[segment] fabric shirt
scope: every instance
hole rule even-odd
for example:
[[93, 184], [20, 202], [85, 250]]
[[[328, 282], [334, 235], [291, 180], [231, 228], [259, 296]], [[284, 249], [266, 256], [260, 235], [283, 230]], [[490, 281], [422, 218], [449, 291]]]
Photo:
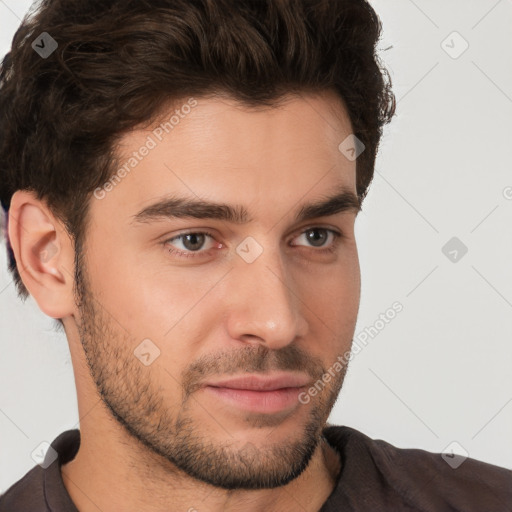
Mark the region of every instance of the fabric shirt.
[[[344, 426], [327, 426], [322, 433], [329, 443], [340, 455], [342, 465], [335, 488], [322, 507], [319, 512], [494, 512], [512, 512], [512, 471], [469, 458], [464, 460], [416, 449], [401, 449], [381, 440], [373, 440], [357, 430]], [[51, 443], [58, 454], [58, 459], [46, 468], [37, 465], [20, 480], [11, 486], [0, 498], [0, 512], [78, 512], [64, 485], [59, 466], [72, 460], [77, 454], [80, 444], [80, 430], [66, 430]]]

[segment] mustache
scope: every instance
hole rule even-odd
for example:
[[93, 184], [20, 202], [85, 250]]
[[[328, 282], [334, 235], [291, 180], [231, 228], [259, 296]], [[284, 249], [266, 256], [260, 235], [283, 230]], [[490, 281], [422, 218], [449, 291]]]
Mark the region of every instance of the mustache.
[[186, 398], [192, 393], [201, 388], [204, 381], [210, 377], [227, 376], [246, 372], [255, 373], [265, 373], [271, 371], [295, 371], [308, 374], [314, 381], [321, 377], [326, 372], [320, 359], [312, 356], [295, 345], [289, 345], [277, 350], [271, 350], [262, 345], [255, 347], [246, 347], [236, 350], [225, 351], [211, 355], [204, 355], [187, 368], [182, 374], [181, 380]]

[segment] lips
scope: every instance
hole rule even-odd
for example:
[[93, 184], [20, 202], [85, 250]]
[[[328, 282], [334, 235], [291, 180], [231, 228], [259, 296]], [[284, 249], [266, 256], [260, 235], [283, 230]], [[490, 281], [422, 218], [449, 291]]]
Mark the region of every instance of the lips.
[[312, 381], [307, 375], [287, 372], [280, 373], [238, 376], [215, 381], [211, 381], [205, 384], [202, 389], [211, 399], [218, 401], [230, 409], [261, 414], [290, 414], [294, 411], [299, 410], [300, 403], [298, 397]]
[[206, 383], [206, 386], [221, 388], [255, 391], [273, 391], [288, 388], [301, 388], [310, 384], [312, 380], [306, 375], [302, 374], [280, 373], [281, 374], [263, 375], [247, 375]]

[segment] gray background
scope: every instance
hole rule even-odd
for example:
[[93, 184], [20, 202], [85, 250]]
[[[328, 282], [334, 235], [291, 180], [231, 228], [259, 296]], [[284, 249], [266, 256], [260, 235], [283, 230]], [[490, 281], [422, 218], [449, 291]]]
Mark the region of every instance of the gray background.
[[[362, 275], [362, 296], [356, 336], [370, 327], [398, 300], [404, 309], [374, 335], [354, 359], [330, 422], [354, 427], [374, 438], [384, 439], [400, 447], [415, 447], [437, 452], [452, 451], [512, 469], [512, 134], [512, 1], [376, 0], [372, 2], [383, 23], [384, 33], [380, 45], [382, 60], [390, 70], [397, 99], [397, 115], [386, 129], [376, 167], [376, 175], [357, 226]], [[79, 427], [71, 359], [64, 334], [54, 332], [51, 319], [44, 316], [31, 299], [22, 305], [7, 272], [4, 245], [0, 249], [0, 493], [36, 464], [29, 454], [43, 441], [52, 441], [62, 430]], [[3, 56], [18, 25], [31, 3], [26, 0], [0, 0], [0, 49]], [[451, 247], [443, 253], [442, 249], [453, 236], [460, 240], [456, 263]], [[462, 257], [460, 242], [469, 249]]]

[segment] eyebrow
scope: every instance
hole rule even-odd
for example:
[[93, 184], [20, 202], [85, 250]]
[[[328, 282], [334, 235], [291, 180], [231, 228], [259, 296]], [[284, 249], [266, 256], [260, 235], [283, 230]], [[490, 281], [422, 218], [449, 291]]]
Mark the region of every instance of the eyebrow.
[[[134, 215], [132, 222], [138, 223], [179, 218], [214, 219], [237, 224], [245, 224], [253, 221], [245, 207], [241, 205], [231, 205], [224, 203], [211, 202], [203, 200], [180, 197], [168, 197], [144, 208]], [[328, 216], [343, 212], [352, 212], [356, 214], [361, 210], [361, 202], [356, 194], [342, 187], [335, 195], [329, 196], [319, 201], [302, 205], [295, 217], [295, 222], [300, 222], [314, 218]]]

